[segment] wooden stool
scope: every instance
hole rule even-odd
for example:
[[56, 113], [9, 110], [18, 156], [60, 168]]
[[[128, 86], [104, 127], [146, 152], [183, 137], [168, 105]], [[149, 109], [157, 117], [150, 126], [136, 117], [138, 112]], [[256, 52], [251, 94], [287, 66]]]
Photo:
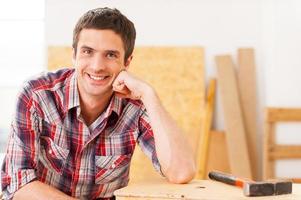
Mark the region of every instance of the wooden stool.
[[[268, 179], [275, 178], [275, 160], [288, 159], [294, 159], [301, 158], [301, 145], [284, 145], [276, 144], [275, 137], [275, 124], [279, 122], [301, 122], [301, 108], [266, 108], [265, 123], [264, 144], [263, 167], [263, 179]], [[300, 177], [292, 180], [296, 182], [300, 182], [301, 181]]]

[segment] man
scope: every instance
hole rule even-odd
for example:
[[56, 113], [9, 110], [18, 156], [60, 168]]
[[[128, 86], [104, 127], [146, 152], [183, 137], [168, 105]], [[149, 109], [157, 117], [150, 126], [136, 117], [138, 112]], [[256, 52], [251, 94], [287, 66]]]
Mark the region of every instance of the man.
[[182, 135], [181, 131], [163, 108], [153, 88], [127, 71], [132, 59], [136, 33], [133, 23], [129, 20], [116, 9], [104, 8], [98, 8], [87, 12], [79, 20], [74, 30], [73, 41], [73, 64], [75, 69], [68, 68], [42, 75], [27, 82], [18, 97], [16, 113], [13, 119], [7, 153], [2, 169], [2, 187], [5, 198], [27, 199], [113, 199], [113, 191], [127, 185], [128, 180], [130, 160], [137, 142], [145, 153], [152, 161], [155, 168], [172, 183], [185, 183], [191, 180], [195, 173], [195, 165], [191, 149]]

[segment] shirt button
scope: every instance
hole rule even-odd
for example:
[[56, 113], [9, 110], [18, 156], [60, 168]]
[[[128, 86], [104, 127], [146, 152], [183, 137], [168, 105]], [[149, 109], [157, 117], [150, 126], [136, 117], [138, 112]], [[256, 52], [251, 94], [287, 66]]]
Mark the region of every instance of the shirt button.
[[116, 166], [115, 164], [111, 164], [113, 165], [110, 167], [114, 169]]
[[49, 150], [48, 153], [51, 154], [53, 153], [52, 150]]

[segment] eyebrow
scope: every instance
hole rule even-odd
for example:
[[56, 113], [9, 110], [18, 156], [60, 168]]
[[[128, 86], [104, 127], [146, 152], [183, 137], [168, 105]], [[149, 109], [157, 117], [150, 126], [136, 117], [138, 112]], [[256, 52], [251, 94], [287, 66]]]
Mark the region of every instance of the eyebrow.
[[91, 47], [84, 45], [79, 48], [83, 49], [96, 50]]
[[107, 50], [104, 52], [111, 53], [115, 54], [119, 56], [120, 54], [121, 53], [117, 50]]
[[[113, 53], [119, 56], [120, 54], [121, 53], [117, 50], [105, 50], [106, 53]], [[95, 51], [97, 50], [93, 48], [86, 45], [84, 45], [79, 48], [84, 49], [86, 49]]]

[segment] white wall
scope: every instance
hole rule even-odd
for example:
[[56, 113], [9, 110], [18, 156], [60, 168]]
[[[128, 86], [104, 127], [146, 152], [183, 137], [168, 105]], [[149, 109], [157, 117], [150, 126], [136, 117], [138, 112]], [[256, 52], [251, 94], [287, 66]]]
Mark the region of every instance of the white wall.
[[[51, 45], [71, 45], [73, 28], [79, 16], [89, 9], [102, 6], [115, 7], [119, 9], [135, 23], [137, 31], [137, 45], [193, 45], [204, 46], [206, 51], [206, 70], [207, 78], [216, 75], [215, 69], [214, 56], [218, 54], [230, 53], [235, 56], [237, 47], [252, 47], [256, 49], [258, 101], [258, 133], [260, 137], [258, 143], [258, 153], [261, 154], [263, 110], [267, 106], [301, 106], [300, 80], [298, 78], [301, 71], [298, 67], [301, 63], [299, 57], [301, 39], [300, 35], [301, 31], [301, 4], [296, 0], [187, 0], [167, 0], [163, 1], [157, 0], [148, 1], [134, 0], [89, 0], [46, 0], [46, 44]], [[287, 162], [277, 164], [277, 175], [301, 175], [297, 167]], [[218, 129], [224, 129], [223, 115], [218, 94], [214, 126]], [[293, 139], [283, 133], [277, 138], [283, 143], [301, 141], [301, 135], [294, 135]], [[284, 131], [288, 133], [288, 128], [283, 127]], [[294, 129], [301, 130], [294, 124]]]
[[[297, 0], [278, 1], [269, 0], [266, 6], [267, 10], [265, 14], [266, 24], [263, 28], [264, 32], [263, 42], [264, 44], [266, 56], [264, 57], [263, 64], [265, 70], [265, 74], [266, 105], [270, 106], [297, 107], [301, 107], [301, 81], [300, 77], [301, 69], [301, 61], [300, 57], [301, 47], [301, 39], [300, 35], [301, 31], [301, 2]], [[278, 134], [276, 138], [277, 143], [286, 144], [301, 144], [301, 124], [293, 123], [280, 123], [277, 128], [277, 132]], [[280, 176], [285, 176], [292, 177], [297, 175], [301, 178], [301, 173], [300, 168], [301, 164], [301, 160], [291, 160], [289, 161], [278, 161], [276, 167], [276, 173]]]

